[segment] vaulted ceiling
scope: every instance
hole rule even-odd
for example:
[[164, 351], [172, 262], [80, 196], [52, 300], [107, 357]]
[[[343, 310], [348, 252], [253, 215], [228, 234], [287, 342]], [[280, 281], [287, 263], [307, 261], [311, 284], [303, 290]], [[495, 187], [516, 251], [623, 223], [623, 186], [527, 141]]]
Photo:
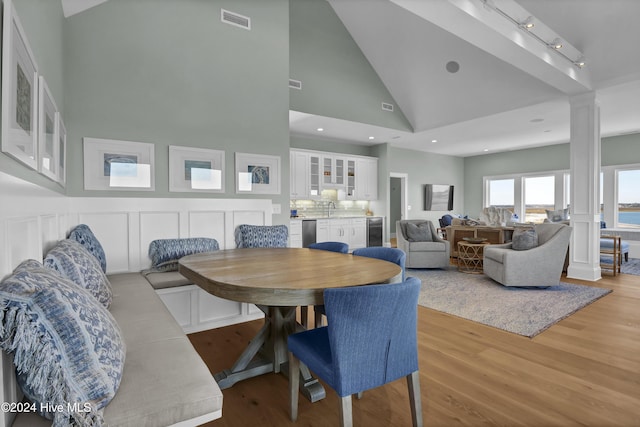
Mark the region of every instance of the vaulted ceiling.
[[[459, 156], [466, 156], [569, 142], [569, 95], [594, 90], [601, 108], [601, 130], [603, 136], [640, 132], [640, 24], [640, 1], [630, 0], [327, 0], [375, 70], [412, 126], [415, 132], [405, 132], [372, 125], [290, 111], [290, 127], [292, 134], [317, 136], [314, 129], [324, 128], [323, 137], [342, 142], [369, 144], [368, 135], [375, 135], [375, 143], [386, 142], [398, 147]], [[550, 31], [585, 55], [586, 67], [579, 69], [502, 17], [496, 9], [505, 10], [521, 21], [531, 17], [538, 28]], [[107, 0], [62, 0], [64, 16], [72, 16]]]
[[[407, 0], [327, 0], [378, 74], [413, 127], [413, 133], [294, 112], [289, 116], [292, 134], [312, 135], [317, 127], [324, 127], [323, 136], [337, 140], [367, 144], [362, 135], [376, 135], [375, 143], [384, 141], [398, 147], [459, 156], [465, 156], [569, 142], [569, 96], [594, 90], [601, 107], [602, 136], [640, 132], [640, 56], [637, 52], [640, 36], [637, 18], [640, 14], [640, 2], [632, 0]], [[572, 46], [584, 54], [586, 65], [580, 69], [500, 14], [495, 8], [508, 11], [520, 22], [531, 16], [539, 34], [544, 28], [564, 41], [566, 51]]]

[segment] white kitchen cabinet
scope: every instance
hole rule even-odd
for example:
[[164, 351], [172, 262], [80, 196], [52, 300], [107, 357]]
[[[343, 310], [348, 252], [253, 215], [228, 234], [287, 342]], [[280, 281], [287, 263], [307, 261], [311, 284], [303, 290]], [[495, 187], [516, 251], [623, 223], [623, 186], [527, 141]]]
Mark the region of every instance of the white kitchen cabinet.
[[316, 221], [316, 241], [321, 242], [330, 241], [329, 229], [329, 225], [332, 220], [326, 219], [320, 219]]
[[[336, 218], [334, 219], [322, 220], [317, 222], [317, 234], [316, 239], [318, 242], [325, 241], [333, 241], [342, 242], [348, 244], [350, 251], [360, 248], [366, 247], [366, 218]], [[327, 230], [324, 235], [320, 233], [321, 223]]]
[[308, 185], [309, 189], [308, 194], [309, 198], [312, 199], [320, 198], [321, 194], [321, 160], [322, 158], [320, 154], [315, 154], [311, 153], [309, 156], [309, 172]]
[[345, 186], [345, 174], [346, 172], [345, 167], [346, 159], [333, 156], [324, 156], [322, 159], [322, 186], [326, 188], [340, 188]]
[[289, 247], [298, 248], [303, 248], [302, 229], [302, 220], [296, 219], [291, 219], [289, 227]]
[[290, 153], [290, 199], [295, 200], [320, 199], [322, 189], [339, 189], [339, 194], [343, 194], [346, 200], [378, 200], [378, 159], [374, 157], [358, 156], [352, 156], [336, 153], [318, 152], [309, 150], [293, 149]]
[[378, 182], [378, 163], [376, 158], [358, 158], [356, 162], [355, 197], [356, 200], [378, 200], [378, 191], [377, 186]]
[[356, 200], [356, 168], [357, 162], [355, 158], [351, 159], [346, 159], [346, 185], [345, 198], [348, 200]]
[[365, 218], [350, 219], [350, 224], [349, 231], [350, 235], [349, 240], [350, 250], [366, 247], [367, 243], [367, 224]]
[[350, 245], [350, 232], [349, 230], [350, 224], [349, 220], [345, 219], [334, 219], [329, 221], [329, 240], [331, 241], [342, 242]]
[[309, 182], [310, 176], [309, 170], [310, 166], [309, 161], [309, 154], [305, 152], [295, 151], [290, 151], [290, 198], [296, 200], [303, 200], [309, 198], [310, 192]]

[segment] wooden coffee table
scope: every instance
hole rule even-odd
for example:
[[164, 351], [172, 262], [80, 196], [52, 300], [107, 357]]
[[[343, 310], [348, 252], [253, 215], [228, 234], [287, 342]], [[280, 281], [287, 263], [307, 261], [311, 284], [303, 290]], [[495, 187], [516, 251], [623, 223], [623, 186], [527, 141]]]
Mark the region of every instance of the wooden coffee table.
[[461, 272], [471, 274], [483, 274], [483, 248], [490, 243], [487, 242], [473, 243], [466, 241], [458, 241], [458, 270]]

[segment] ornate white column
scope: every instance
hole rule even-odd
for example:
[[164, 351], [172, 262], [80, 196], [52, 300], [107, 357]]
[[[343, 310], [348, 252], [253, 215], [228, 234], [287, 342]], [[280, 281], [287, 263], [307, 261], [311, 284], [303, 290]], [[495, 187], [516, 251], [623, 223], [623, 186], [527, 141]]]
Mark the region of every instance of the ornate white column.
[[570, 165], [571, 173], [570, 188], [570, 217], [573, 230], [570, 246], [570, 264], [568, 270], [568, 277], [593, 281], [599, 280], [601, 276], [599, 246], [600, 225], [599, 180], [601, 161], [600, 121], [600, 112], [594, 91], [570, 97]]

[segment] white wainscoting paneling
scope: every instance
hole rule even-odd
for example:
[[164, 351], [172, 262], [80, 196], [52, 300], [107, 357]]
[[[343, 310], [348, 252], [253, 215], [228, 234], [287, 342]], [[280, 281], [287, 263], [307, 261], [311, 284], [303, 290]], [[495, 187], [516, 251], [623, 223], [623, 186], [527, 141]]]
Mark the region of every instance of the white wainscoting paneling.
[[[270, 199], [192, 199], [156, 198], [69, 197], [0, 172], [0, 278], [8, 275], [22, 261], [30, 258], [42, 260], [46, 253], [58, 240], [66, 237], [71, 228], [79, 224], [87, 224], [101, 243], [107, 257], [107, 273], [136, 272], [149, 267], [148, 246], [151, 240], [162, 238], [212, 237], [218, 240], [221, 249], [235, 248], [234, 231], [238, 224], [271, 225], [272, 215], [272, 203]], [[194, 285], [156, 291], [186, 333], [238, 323], [263, 317], [263, 313], [251, 304], [226, 300], [212, 296]], [[20, 398], [16, 384], [13, 365], [9, 357], [2, 353], [0, 374], [3, 386], [0, 390], [0, 402], [14, 402]], [[10, 425], [12, 414], [0, 414], [0, 427]]]

